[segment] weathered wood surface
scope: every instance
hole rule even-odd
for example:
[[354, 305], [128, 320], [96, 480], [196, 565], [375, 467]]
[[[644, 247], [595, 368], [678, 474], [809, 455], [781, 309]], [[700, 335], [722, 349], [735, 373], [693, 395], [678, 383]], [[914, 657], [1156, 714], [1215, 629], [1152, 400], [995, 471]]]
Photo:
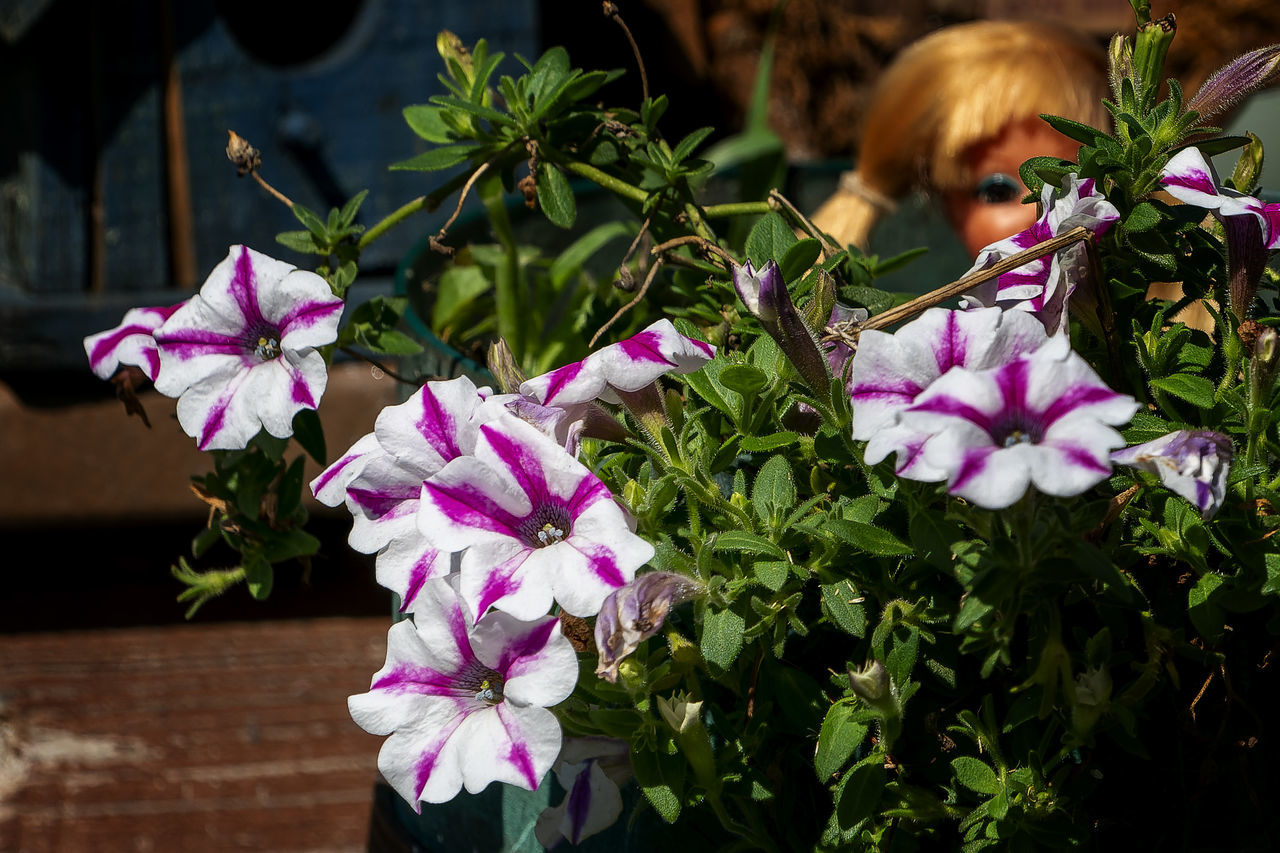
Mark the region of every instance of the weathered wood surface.
[[379, 740], [356, 727], [346, 712], [346, 696], [364, 690], [385, 657], [386, 618], [336, 618], [0, 636], [0, 851], [27, 853], [86, 851], [353, 851], [365, 849]]

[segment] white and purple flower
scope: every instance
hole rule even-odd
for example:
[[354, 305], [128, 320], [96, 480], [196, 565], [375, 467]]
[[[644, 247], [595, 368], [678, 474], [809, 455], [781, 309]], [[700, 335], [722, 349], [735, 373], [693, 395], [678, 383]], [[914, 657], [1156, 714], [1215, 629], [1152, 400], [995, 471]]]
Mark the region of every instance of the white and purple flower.
[[363, 438], [310, 484], [315, 495], [321, 502], [333, 507], [345, 501], [355, 521], [348, 542], [355, 551], [378, 554], [376, 564], [377, 582], [400, 596], [402, 612], [414, 612], [417, 595], [427, 580], [448, 575], [453, 569], [453, 553], [434, 548], [418, 529], [416, 520], [424, 481], [441, 470], [450, 461], [473, 451], [477, 434], [476, 413], [482, 403], [482, 394], [466, 376], [425, 384], [407, 402], [383, 409], [376, 420], [374, 432]]
[[895, 471], [901, 476], [928, 481], [943, 480], [945, 471], [927, 464], [922, 450], [931, 433], [901, 420], [900, 415], [933, 383], [954, 367], [980, 370], [1003, 365], [1042, 346], [1049, 339], [1043, 326], [1030, 314], [991, 308], [962, 312], [933, 307], [892, 334], [873, 330], [861, 332], [848, 383], [853, 411], [853, 439], [868, 442], [864, 457], [868, 464], [877, 464], [891, 453], [897, 453]]
[[614, 404], [622, 402], [617, 392], [635, 392], [647, 386], [666, 373], [687, 373], [699, 369], [715, 355], [715, 346], [680, 335], [670, 320], [662, 319], [628, 339], [602, 348], [582, 360], [527, 380], [520, 385], [520, 393], [543, 405], [567, 408], [599, 399]]
[[1271, 251], [1280, 248], [1280, 203], [1266, 204], [1254, 197], [1219, 186], [1213, 167], [1195, 147], [1187, 147], [1171, 158], [1162, 171], [1161, 183], [1171, 196], [1187, 204], [1211, 211], [1222, 223], [1225, 234], [1231, 306], [1238, 319], [1243, 320], [1247, 315]]
[[494, 607], [528, 620], [546, 613], [554, 601], [573, 616], [595, 616], [607, 594], [631, 581], [637, 569], [653, 556], [653, 547], [632, 532], [627, 516], [602, 481], [538, 428], [505, 414], [480, 426], [474, 454], [454, 459], [423, 484], [418, 516], [419, 531], [439, 550], [462, 553], [460, 592], [477, 616]]
[[567, 699], [577, 682], [577, 656], [554, 616], [524, 622], [504, 613], [491, 613], [475, 621], [448, 581], [432, 581], [421, 592], [422, 605], [413, 621], [398, 621], [389, 631], [386, 664], [373, 678], [369, 692], [349, 697], [349, 710], [356, 723], [371, 734], [390, 735], [380, 751], [377, 765], [393, 789], [420, 811], [419, 802], [440, 803], [452, 799], [462, 787], [475, 794], [496, 780], [534, 791], [560, 752], [562, 736], [557, 718], [547, 708]]
[[562, 751], [553, 768], [558, 782], [568, 792], [562, 802], [543, 811], [536, 824], [535, 835], [544, 848], [552, 849], [565, 839], [573, 846], [613, 825], [621, 814], [623, 805], [620, 789], [633, 775], [627, 741], [602, 737], [566, 738]]
[[316, 408], [328, 382], [326, 360], [315, 348], [335, 341], [343, 304], [321, 277], [241, 246], [233, 246], [227, 258], [214, 269], [198, 293], [166, 320], [153, 335], [159, 348], [160, 370], [156, 380], [157, 391], [178, 399], [177, 413], [180, 424], [203, 450], [244, 448], [261, 428], [279, 439], [292, 435], [292, 419], [300, 410]]
[[1122, 449], [1111, 454], [1112, 462], [1156, 474], [1162, 484], [1197, 507], [1205, 521], [1216, 514], [1225, 497], [1226, 483], [1234, 453], [1230, 439], [1221, 433], [1208, 430], [1179, 430], [1145, 443]]
[[[1030, 312], [1040, 318], [1051, 334], [1061, 331], [1067, 323], [1067, 303], [1075, 290], [1083, 256], [1083, 248], [1077, 245], [1049, 256], [1041, 257], [980, 286], [961, 299], [961, 307], [970, 308], [998, 305], [1005, 308]], [[1119, 220], [1119, 212], [1096, 188], [1093, 179], [1080, 179], [1073, 173], [1064, 177], [1061, 195], [1056, 196], [1054, 186], [1045, 184], [1042, 196], [1043, 214], [1028, 229], [983, 248], [969, 273], [986, 269], [997, 262], [1079, 226], [1084, 226], [1096, 235], [1103, 235]]]
[[900, 416], [902, 425], [928, 437], [922, 449], [927, 467], [944, 475], [950, 492], [987, 509], [1002, 509], [1018, 501], [1031, 485], [1047, 495], [1066, 496], [1077, 495], [1103, 480], [1111, 471], [1110, 452], [1124, 444], [1114, 427], [1126, 423], [1139, 406], [1133, 398], [1112, 391], [1071, 347], [1065, 336], [1055, 336], [1039, 348], [1005, 364], [984, 370], [952, 369], [928, 387]]
[[698, 581], [679, 574], [661, 571], [643, 573], [629, 583], [609, 594], [603, 603], [595, 624], [594, 634], [598, 655], [596, 674], [612, 683], [617, 681], [619, 664], [645, 640], [660, 631], [670, 609], [674, 605], [688, 600], [704, 590], [704, 586]]
[[134, 308], [128, 311], [117, 327], [84, 338], [84, 346], [92, 371], [101, 379], [110, 380], [121, 366], [128, 365], [138, 367], [148, 379], [154, 382], [160, 370], [160, 359], [158, 349], [153, 333], [185, 303], [179, 303], [171, 306]]

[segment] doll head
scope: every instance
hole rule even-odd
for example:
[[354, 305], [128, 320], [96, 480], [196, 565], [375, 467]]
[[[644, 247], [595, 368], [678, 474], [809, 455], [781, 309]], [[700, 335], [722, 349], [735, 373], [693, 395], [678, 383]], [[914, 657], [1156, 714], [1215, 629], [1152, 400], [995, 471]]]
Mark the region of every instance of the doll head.
[[910, 45], [888, 66], [876, 87], [864, 116], [856, 171], [842, 179], [841, 188], [814, 216], [815, 223], [842, 242], [864, 246], [872, 225], [900, 199], [919, 189], [940, 197], [949, 220], [973, 255], [982, 247], [1028, 226], [1035, 216], [1035, 207], [1019, 204], [1026, 191], [1018, 176], [1018, 165], [1030, 156], [1047, 155], [1074, 159], [1078, 146], [1037, 118], [1042, 112], [1107, 127], [1111, 119], [1100, 100], [1108, 95], [1104, 54], [1097, 46], [1057, 27], [1029, 21], [977, 21], [941, 29]]

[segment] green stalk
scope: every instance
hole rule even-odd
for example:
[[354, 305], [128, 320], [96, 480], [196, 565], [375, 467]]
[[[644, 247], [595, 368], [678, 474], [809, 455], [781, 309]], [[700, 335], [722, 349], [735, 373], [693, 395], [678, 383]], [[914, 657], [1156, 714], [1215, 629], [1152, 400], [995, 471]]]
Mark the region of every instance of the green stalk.
[[773, 210], [767, 201], [749, 202], [729, 203], [707, 206], [702, 209], [702, 213], [707, 219], [766, 214]]
[[506, 341], [518, 364], [524, 364], [527, 354], [523, 347], [523, 325], [521, 313], [519, 255], [514, 235], [506, 209], [500, 175], [486, 175], [477, 186], [480, 197], [486, 209], [496, 237], [503, 248], [503, 260], [496, 270], [495, 281], [495, 304], [499, 337]]
[[569, 161], [563, 165], [567, 170], [596, 184], [618, 195], [642, 204], [649, 197], [647, 192], [624, 181], [608, 174], [597, 168], [581, 161]]

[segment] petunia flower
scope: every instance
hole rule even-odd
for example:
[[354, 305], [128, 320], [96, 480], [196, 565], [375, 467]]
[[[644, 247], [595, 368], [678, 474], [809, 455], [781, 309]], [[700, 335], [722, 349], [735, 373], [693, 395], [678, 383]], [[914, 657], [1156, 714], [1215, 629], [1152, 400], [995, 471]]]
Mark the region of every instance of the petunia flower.
[[165, 395], [178, 398], [177, 413], [180, 424], [203, 450], [244, 448], [261, 428], [279, 439], [292, 435], [292, 419], [300, 410], [316, 408], [328, 382], [326, 360], [315, 348], [335, 341], [343, 304], [321, 277], [241, 246], [233, 246], [227, 258], [214, 269], [198, 293], [166, 320], [154, 335], [161, 359], [155, 388]]
[[602, 348], [585, 359], [527, 380], [520, 385], [520, 393], [543, 405], [565, 408], [599, 399], [614, 404], [622, 402], [617, 391], [630, 392], [640, 390], [666, 373], [687, 373], [698, 369], [715, 355], [715, 346], [680, 335], [670, 320], [662, 319], [628, 339]]
[[[832, 375], [836, 377], [843, 377], [855, 350], [848, 344], [837, 340], [822, 346]], [[861, 323], [867, 320], [869, 314], [866, 308], [855, 308], [835, 302], [827, 326], [832, 328], [838, 324]], [[851, 385], [847, 385], [846, 389], [851, 391]]]
[[1227, 435], [1211, 430], [1179, 430], [1145, 443], [1122, 449], [1111, 454], [1113, 463], [1134, 467], [1157, 475], [1162, 484], [1197, 507], [1205, 521], [1216, 514], [1225, 497], [1225, 486], [1233, 456], [1233, 446]]
[[[1048, 256], [1041, 257], [981, 285], [961, 299], [961, 307], [968, 308], [996, 306], [1029, 312], [1039, 317], [1051, 334], [1064, 330], [1067, 320], [1067, 304], [1080, 277], [1084, 259], [1083, 248], [1077, 245]], [[1064, 177], [1060, 196], [1051, 184], [1045, 184], [1042, 194], [1043, 213], [1028, 229], [984, 248], [967, 274], [986, 269], [1001, 260], [1082, 225], [1097, 235], [1105, 234], [1119, 219], [1119, 212], [1096, 188], [1093, 179], [1080, 179], [1073, 173]]]
[[1003, 365], [1043, 345], [1048, 338], [1043, 326], [1028, 313], [990, 308], [964, 312], [933, 307], [892, 334], [871, 330], [861, 332], [848, 383], [853, 412], [853, 439], [868, 442], [864, 457], [868, 464], [877, 464], [891, 453], [897, 453], [895, 471], [901, 476], [928, 481], [944, 479], [945, 471], [928, 465], [921, 451], [931, 433], [900, 421], [900, 415], [933, 383], [955, 366], [977, 370]]
[[463, 787], [474, 795], [496, 780], [534, 791], [560, 752], [562, 735], [556, 716], [547, 708], [567, 699], [576, 684], [578, 668], [574, 650], [553, 616], [522, 622], [505, 613], [493, 612], [475, 622], [449, 581], [430, 582], [420, 594], [421, 606], [414, 618], [391, 626], [385, 665], [373, 678], [370, 691], [349, 697], [348, 708], [354, 721], [371, 734], [390, 735], [379, 752], [378, 767], [393, 789], [420, 811], [419, 802], [440, 803], [452, 799]]
[[452, 380], [428, 382], [404, 403], [384, 408], [376, 420], [374, 432], [359, 440], [352, 448], [311, 483], [316, 499], [333, 507], [345, 501], [354, 521], [348, 544], [361, 553], [377, 553], [376, 574], [377, 582], [400, 596], [402, 612], [415, 612], [417, 596], [427, 580], [446, 576], [453, 571], [453, 553], [434, 548], [418, 529], [416, 520], [423, 482], [442, 469], [447, 462], [472, 452], [477, 434], [476, 413], [484, 403], [480, 391], [469, 378], [462, 376]]
[[611, 682], [617, 682], [619, 664], [638, 647], [641, 642], [657, 633], [663, 626], [667, 614], [672, 606], [692, 598], [704, 589], [700, 582], [679, 574], [656, 570], [641, 575], [631, 582], [609, 594], [603, 603], [596, 621], [594, 633], [598, 655], [597, 675]]
[[1132, 397], [1112, 391], [1071, 347], [1065, 336], [1055, 336], [1039, 348], [1004, 365], [983, 370], [953, 369], [930, 385], [900, 416], [903, 425], [929, 436], [923, 447], [926, 465], [945, 474], [949, 491], [987, 509], [1010, 507], [1032, 485], [1045, 494], [1063, 496], [1077, 495], [1103, 480], [1111, 471], [1110, 452], [1124, 444], [1114, 427], [1126, 423], [1139, 406]]
[[559, 805], [545, 809], [536, 822], [535, 835], [544, 848], [552, 849], [565, 839], [574, 846], [614, 824], [622, 812], [623, 805], [620, 789], [633, 775], [627, 741], [601, 737], [567, 738], [553, 769], [557, 780], [568, 793]]
[[424, 483], [417, 517], [420, 531], [438, 550], [462, 553], [460, 593], [478, 616], [494, 606], [525, 620], [545, 614], [554, 601], [573, 616], [595, 616], [607, 594], [628, 582], [654, 553], [651, 545], [633, 533], [626, 515], [602, 481], [561, 447], [535, 427], [509, 415], [480, 426], [474, 455], [455, 458]]
[[1203, 118], [1207, 118], [1227, 110], [1239, 103], [1250, 94], [1270, 82], [1280, 69], [1280, 44], [1256, 49], [1241, 55], [1210, 75], [1195, 94], [1187, 103], [1187, 110], [1199, 112]]
[[147, 378], [154, 382], [160, 370], [160, 357], [153, 333], [185, 303], [180, 303], [170, 306], [134, 308], [126, 312], [120, 326], [84, 338], [84, 346], [92, 371], [101, 379], [110, 380], [123, 364], [139, 367]]
[[1162, 171], [1161, 183], [1170, 195], [1184, 203], [1212, 211], [1223, 224], [1226, 241], [1231, 306], [1238, 318], [1243, 320], [1247, 314], [1268, 259], [1268, 252], [1280, 248], [1280, 203], [1267, 204], [1254, 197], [1220, 186], [1212, 166], [1198, 149], [1188, 146], [1169, 160]]

